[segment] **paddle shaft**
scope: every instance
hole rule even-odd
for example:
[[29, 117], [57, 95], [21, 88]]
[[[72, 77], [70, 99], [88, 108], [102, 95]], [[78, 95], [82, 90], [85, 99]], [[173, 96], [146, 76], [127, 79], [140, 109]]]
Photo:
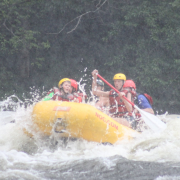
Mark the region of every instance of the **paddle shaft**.
[[[109, 86], [118, 93], [121, 93], [113, 86], [101, 76], [98, 74], [96, 75], [102, 80]], [[121, 96], [126, 100], [133, 106], [134, 106], [136, 105], [129, 100], [129, 99], [124, 96]]]
[[[166, 130], [166, 124], [164, 123], [155, 116], [154, 115], [149, 113], [142, 110], [133, 103], [128, 99], [124, 96], [121, 96], [126, 100], [135, 108], [139, 111], [143, 119], [148, 126], [155, 132], [159, 132], [164, 130], [165, 128]], [[115, 92], [119, 93], [119, 91], [108, 82], [102, 77], [98, 74], [96, 75], [102, 80], [114, 90], [115, 90]]]

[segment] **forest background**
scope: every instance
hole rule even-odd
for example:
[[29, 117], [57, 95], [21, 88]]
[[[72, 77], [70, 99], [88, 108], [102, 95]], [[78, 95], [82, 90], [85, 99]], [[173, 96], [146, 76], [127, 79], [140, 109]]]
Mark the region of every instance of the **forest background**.
[[[138, 92], [145, 92], [153, 96], [154, 104], [153, 108], [160, 113], [168, 112], [171, 113], [180, 113], [180, 15], [180, 0], [78, 0], [1, 0], [0, 5], [0, 96], [1, 100], [10, 95], [15, 94], [20, 98], [31, 91], [32, 87], [41, 91], [48, 91], [51, 87], [56, 86], [60, 79], [66, 77], [78, 80], [82, 79], [81, 83], [86, 83], [85, 89], [87, 94], [91, 88], [91, 70], [98, 69], [100, 74], [111, 83], [113, 75], [120, 72], [126, 74], [127, 79], [133, 79], [136, 84]], [[110, 90], [107, 86], [105, 90]]]

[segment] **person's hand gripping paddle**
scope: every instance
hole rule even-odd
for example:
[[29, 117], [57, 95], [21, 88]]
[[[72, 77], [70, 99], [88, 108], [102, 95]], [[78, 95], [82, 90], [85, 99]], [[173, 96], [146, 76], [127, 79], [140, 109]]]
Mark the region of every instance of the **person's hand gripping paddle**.
[[[128, 99], [124, 96], [121, 96], [130, 103], [134, 108], [138, 110], [142, 117], [144, 121], [148, 126], [151, 129], [155, 132], [159, 132], [164, 130], [167, 126], [167, 125], [154, 115], [149, 113], [142, 110], [133, 103]], [[97, 76], [109, 86], [115, 91], [118, 93], [120, 92], [108, 82], [101, 76], [98, 73]]]

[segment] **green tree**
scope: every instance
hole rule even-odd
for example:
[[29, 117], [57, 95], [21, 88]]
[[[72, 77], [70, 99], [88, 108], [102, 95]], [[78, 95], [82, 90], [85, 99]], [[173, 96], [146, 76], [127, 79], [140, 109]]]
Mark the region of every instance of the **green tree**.
[[99, 70], [100, 74], [113, 84], [112, 79], [114, 74], [120, 72], [125, 73], [128, 79], [133, 79], [136, 83], [138, 91], [149, 93], [153, 97], [155, 110], [166, 111], [177, 114], [180, 107], [179, 97], [180, 75], [180, 60], [179, 45], [180, 13], [179, 15], [180, 5], [179, 0], [165, 0], [161, 1], [155, 0], [150, 1], [146, 0], [124, 1], [107, 0], [101, 1], [97, 0], [93, 1], [81, 0], [53, 0], [49, 1], [43, 0], [2, 0], [0, 3], [0, 49], [1, 75], [0, 80], [1, 94], [16, 92], [20, 93], [28, 91], [29, 87], [33, 86], [40, 87], [44, 86], [46, 91], [53, 86], [57, 86], [58, 81], [62, 78], [67, 77], [79, 80], [83, 77], [83, 82], [87, 83], [86, 90], [89, 92], [91, 81], [91, 71], [95, 68]]

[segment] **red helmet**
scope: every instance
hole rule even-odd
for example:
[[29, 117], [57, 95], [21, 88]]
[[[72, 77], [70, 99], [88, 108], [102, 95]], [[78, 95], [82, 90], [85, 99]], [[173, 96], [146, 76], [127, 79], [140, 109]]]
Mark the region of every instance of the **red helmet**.
[[123, 86], [123, 88], [130, 87], [130, 88], [134, 88], [136, 91], [136, 86], [133, 80], [126, 80]]
[[71, 85], [74, 89], [75, 87], [76, 92], [78, 88], [78, 86], [77, 81], [73, 80], [75, 79], [70, 79], [71, 83]]

